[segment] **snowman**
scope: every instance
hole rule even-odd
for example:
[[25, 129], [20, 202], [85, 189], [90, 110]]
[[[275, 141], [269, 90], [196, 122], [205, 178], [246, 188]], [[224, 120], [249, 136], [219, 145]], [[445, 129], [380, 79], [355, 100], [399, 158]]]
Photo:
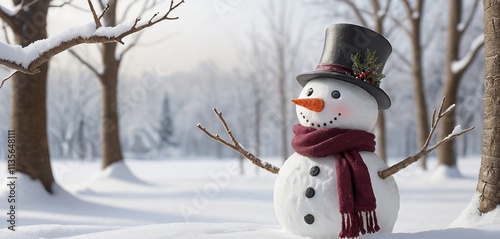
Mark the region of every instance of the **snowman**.
[[303, 89], [297, 99], [291, 101], [296, 104], [296, 113], [300, 123], [293, 127], [294, 136], [292, 146], [296, 153], [292, 154], [280, 168], [259, 159], [244, 149], [236, 140], [220, 112], [213, 108], [231, 139], [231, 143], [209, 132], [199, 123], [197, 127], [209, 137], [236, 151], [256, 165], [278, 175], [274, 189], [274, 206], [277, 217], [284, 230], [296, 235], [314, 238], [355, 238], [366, 233], [391, 232], [396, 221], [399, 209], [399, 195], [398, 188], [392, 176], [383, 179], [377, 174], [388, 167], [375, 153], [375, 137], [372, 132], [376, 123], [379, 110], [389, 109], [391, 103], [390, 99], [380, 87], [383, 67], [392, 50], [390, 43], [381, 35], [364, 27], [348, 24], [336, 24], [327, 28], [325, 42], [320, 62], [315, 71], [299, 75], [297, 79]]
[[396, 221], [399, 208], [399, 194], [397, 185], [392, 177], [381, 179], [376, 172], [388, 167], [375, 153], [375, 136], [371, 133], [374, 129], [379, 111], [389, 108], [391, 103], [389, 97], [380, 87], [383, 66], [391, 51], [391, 45], [384, 37], [375, 32], [359, 26], [347, 24], [336, 24], [328, 28], [322, 57], [316, 71], [299, 75], [296, 80], [304, 87], [298, 98], [291, 101], [296, 104], [296, 113], [300, 124], [293, 126], [294, 137], [291, 144], [295, 152], [285, 162], [279, 171], [274, 190], [274, 206], [277, 217], [283, 229], [293, 234], [315, 238], [354, 238], [366, 233], [383, 232], [391, 232]]

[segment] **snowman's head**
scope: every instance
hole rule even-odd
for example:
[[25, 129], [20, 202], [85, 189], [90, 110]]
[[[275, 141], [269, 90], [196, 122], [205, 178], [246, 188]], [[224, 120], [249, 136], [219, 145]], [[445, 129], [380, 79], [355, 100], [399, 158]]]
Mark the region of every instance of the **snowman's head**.
[[363, 130], [370, 132], [374, 129], [377, 120], [378, 112], [378, 107], [377, 102], [373, 96], [363, 89], [353, 84], [338, 80], [333, 80], [330, 78], [317, 78], [308, 81], [300, 94], [298, 99], [292, 100], [296, 105], [296, 110], [297, 116], [301, 125], [316, 128], [337, 128]]

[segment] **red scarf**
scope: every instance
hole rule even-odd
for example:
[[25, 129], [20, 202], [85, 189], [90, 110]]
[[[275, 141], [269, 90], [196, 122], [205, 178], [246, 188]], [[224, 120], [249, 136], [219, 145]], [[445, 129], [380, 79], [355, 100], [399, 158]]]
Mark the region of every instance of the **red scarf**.
[[[292, 146], [297, 153], [307, 157], [315, 157], [319, 158], [336, 155], [336, 171], [339, 202], [339, 210], [342, 216], [342, 230], [338, 236], [342, 238], [352, 238], [357, 237], [361, 234], [378, 232], [380, 229], [378, 225], [375, 211], [376, 207], [376, 201], [372, 187], [369, 173], [367, 167], [358, 151], [364, 151], [375, 152], [375, 136], [371, 133], [365, 131], [334, 128], [329, 128], [318, 129], [297, 124], [292, 128], [295, 135], [292, 141]], [[366, 223], [363, 222], [363, 212], [365, 215]]]

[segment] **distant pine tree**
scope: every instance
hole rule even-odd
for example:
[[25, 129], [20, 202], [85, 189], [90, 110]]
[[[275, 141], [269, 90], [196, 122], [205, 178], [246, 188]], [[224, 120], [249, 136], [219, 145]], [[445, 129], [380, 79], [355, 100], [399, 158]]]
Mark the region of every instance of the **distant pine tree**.
[[85, 125], [84, 119], [80, 119], [78, 125], [78, 127], [74, 134], [75, 134], [73, 141], [74, 146], [73, 151], [74, 151], [76, 155], [73, 155], [80, 159], [85, 159], [87, 154], [87, 146], [86, 142], [84, 129]]
[[165, 96], [162, 103], [162, 110], [160, 118], [159, 127], [158, 132], [160, 137], [158, 147], [173, 146], [177, 145], [176, 144], [173, 139], [174, 135], [174, 129], [173, 120], [171, 114], [169, 95], [165, 95]]

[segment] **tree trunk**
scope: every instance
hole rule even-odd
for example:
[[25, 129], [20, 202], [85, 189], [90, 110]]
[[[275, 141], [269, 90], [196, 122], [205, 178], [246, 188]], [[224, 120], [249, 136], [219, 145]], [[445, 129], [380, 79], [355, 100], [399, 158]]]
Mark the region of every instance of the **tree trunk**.
[[102, 128], [103, 132], [102, 147], [102, 169], [104, 169], [108, 166], [116, 162], [123, 160], [119, 135], [118, 115], [117, 108], [117, 83], [115, 79], [114, 83], [109, 77], [104, 85], [103, 83], [102, 102]]
[[500, 205], [500, 118], [500, 43], [498, 40], [500, 37], [500, 2], [493, 0], [483, 0], [485, 41], [484, 45], [485, 59], [485, 78], [484, 113], [483, 144], [481, 164], [477, 189], [480, 194], [479, 209], [483, 214], [492, 211]]
[[102, 145], [102, 170], [113, 163], [123, 160], [120, 140], [119, 135], [119, 130], [117, 93], [118, 73], [118, 68], [119, 64], [115, 59], [114, 54], [116, 46], [115, 42], [110, 44], [103, 44], [103, 56], [105, 64], [105, 71], [101, 78], [102, 88]]
[[[37, 179], [41, 181], [46, 191], [52, 194], [52, 187], [54, 180], [51, 168], [47, 134], [46, 90], [48, 67], [48, 63], [40, 66], [40, 73], [32, 75], [28, 75], [19, 73], [14, 76], [12, 81], [12, 102], [11, 125], [12, 129], [15, 130], [16, 148], [16, 171], [24, 173], [28, 175], [33, 179]], [[47, 12], [50, 0], [40, 0], [25, 10], [21, 11], [11, 26], [14, 33], [16, 43], [24, 47], [37, 40], [43, 39], [47, 38], [46, 23]]]
[[376, 127], [378, 131], [377, 140], [377, 146], [378, 154], [381, 160], [387, 163], [386, 142], [385, 120], [385, 115], [383, 111], [379, 111], [378, 116], [378, 118], [376, 123]]
[[[255, 122], [254, 127], [254, 138], [255, 152], [255, 156], [260, 157], [260, 144], [261, 124], [261, 111], [262, 101], [259, 96], [256, 96], [260, 98], [256, 99], [256, 101], [254, 107], [255, 107], [254, 118]], [[259, 167], [255, 167], [255, 173], [258, 174], [261, 169]]]
[[285, 55], [285, 46], [281, 45], [277, 46], [278, 62], [279, 71], [278, 74], [278, 86], [279, 96], [280, 112], [281, 128], [280, 126], [281, 132], [281, 154], [283, 162], [289, 157], [288, 148], [289, 143], [288, 138], [287, 115], [287, 109], [288, 103], [286, 91], [286, 71], [285, 60], [286, 62]]
[[[422, 64], [421, 34], [421, 25], [423, 0], [417, 2], [416, 10], [415, 8], [408, 17], [411, 21], [411, 26], [412, 32], [411, 36], [412, 48], [412, 71], [414, 86], [414, 94], [417, 117], [418, 133], [418, 143], [422, 146], [425, 142], [429, 133], [429, 128], [427, 108], [424, 91], [424, 81]], [[426, 164], [426, 158], [425, 156], [419, 159], [420, 165], [424, 170], [427, 169]], [[418, 17], [414, 17], [414, 12], [419, 12]]]
[[[384, 111], [379, 111], [376, 126], [378, 134], [377, 137], [377, 152], [381, 160], [387, 163], [387, 153], [386, 138], [385, 115]], [[384, 20], [384, 16], [379, 16], [380, 9], [380, 5], [378, 0], [372, 0], [371, 2], [373, 15], [374, 19], [374, 29], [378, 34], [384, 35], [384, 29], [383, 24]], [[367, 25], [363, 27], [368, 27]]]
[[[462, 1], [450, 0], [449, 5], [447, 32], [447, 44], [445, 68], [446, 68], [443, 97], [446, 97], [446, 101], [443, 106], [444, 110], [457, 101], [457, 93], [461, 74], [452, 71], [452, 63], [458, 59], [458, 52], [460, 45], [460, 34], [457, 29], [458, 24], [460, 23], [462, 7]], [[454, 144], [455, 140], [451, 140], [448, 142], [443, 144], [438, 150], [438, 156], [439, 164], [449, 166], [456, 166], [456, 156], [454, 148]], [[439, 138], [443, 139], [449, 135], [453, 130], [455, 126], [455, 112], [451, 112], [451, 113], [442, 118], [442, 123], [439, 134]]]
[[[102, 147], [102, 169], [116, 162], [123, 160], [119, 131], [117, 91], [119, 68], [121, 62], [120, 59], [116, 59], [116, 51], [117, 43], [108, 43], [106, 44], [102, 44], [102, 61], [104, 65], [104, 73], [99, 76], [102, 86], [102, 128], [103, 132]], [[103, 18], [103, 24], [106, 26], [116, 26], [116, 21], [117, 1], [110, 1], [109, 8]]]
[[282, 90], [283, 88], [284, 90], [284, 82], [280, 84], [280, 109], [281, 115], [280, 113], [281, 119], [281, 153], [283, 161], [284, 162], [288, 157], [288, 143], [289, 145], [288, 138], [287, 115], [287, 110], [286, 110], [288, 101], [287, 103], [285, 96], [286, 91]]

